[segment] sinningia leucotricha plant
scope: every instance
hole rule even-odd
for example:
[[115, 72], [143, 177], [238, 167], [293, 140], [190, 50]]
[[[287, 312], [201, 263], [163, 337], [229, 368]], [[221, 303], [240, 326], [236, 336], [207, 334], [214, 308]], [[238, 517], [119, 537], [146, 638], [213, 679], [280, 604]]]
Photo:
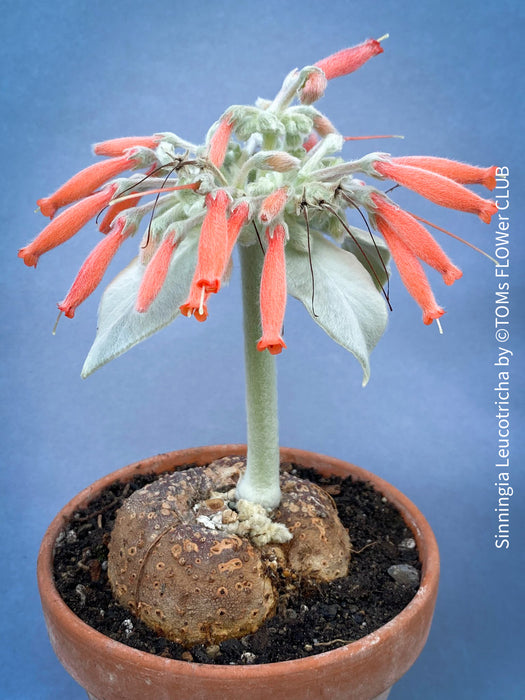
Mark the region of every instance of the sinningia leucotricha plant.
[[[369, 355], [385, 329], [387, 314], [383, 288], [387, 278], [390, 253], [405, 285], [422, 310], [426, 325], [445, 313], [435, 300], [421, 263], [426, 263], [441, 273], [446, 284], [451, 284], [462, 275], [416, 216], [400, 209], [383, 191], [357, 178], [365, 175], [379, 181], [389, 180], [415, 191], [439, 205], [473, 213], [488, 223], [497, 206], [465, 188], [464, 184], [482, 184], [492, 190], [495, 185], [495, 167], [485, 169], [440, 158], [423, 156], [395, 157], [376, 152], [350, 162], [339, 156], [345, 139], [313, 104], [323, 95], [327, 81], [352, 72], [383, 50], [379, 41], [369, 40], [288, 75], [274, 100], [259, 99], [255, 106], [231, 105], [209, 131], [204, 145], [194, 145], [172, 133], [116, 139], [94, 145], [95, 154], [109, 157], [81, 171], [50, 196], [37, 201], [41, 212], [53, 219], [34, 241], [18, 252], [28, 266], [36, 266], [39, 256], [67, 240], [103, 210], [99, 227], [104, 236], [85, 261], [59, 309], [68, 317], [95, 290], [121, 243], [138, 232], [143, 218], [150, 220], [139, 245], [139, 255], [108, 286], [100, 303], [97, 335], [83, 367], [84, 377], [183, 314], [205, 321], [210, 300], [229, 276], [233, 248], [238, 242], [243, 280], [248, 428], [248, 468], [236, 491], [239, 497], [274, 508], [280, 501], [276, 385], [274, 356], [286, 347], [282, 334], [287, 292], [301, 301], [321, 328], [360, 360], [366, 384], [369, 374]], [[347, 208], [366, 212], [368, 222], [383, 238], [349, 224], [344, 216]], [[128, 170], [135, 171], [130, 177], [111, 179]], [[158, 196], [145, 204], [141, 199], [150, 193]], [[72, 204], [55, 217], [57, 209]]]

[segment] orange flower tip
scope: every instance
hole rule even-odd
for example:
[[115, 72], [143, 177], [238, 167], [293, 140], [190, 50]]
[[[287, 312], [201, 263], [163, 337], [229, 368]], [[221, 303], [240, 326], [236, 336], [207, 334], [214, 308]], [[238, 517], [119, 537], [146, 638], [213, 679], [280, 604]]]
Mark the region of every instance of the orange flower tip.
[[497, 166], [493, 166], [488, 168], [482, 180], [482, 184], [491, 191], [495, 189], [496, 185], [496, 178]]
[[203, 305], [202, 308], [197, 307], [191, 303], [187, 302], [180, 306], [179, 309], [182, 315], [188, 318], [195, 316], [196, 320], [200, 322], [204, 322], [208, 317], [208, 313], [206, 305]]
[[384, 50], [380, 43], [389, 38], [389, 33], [386, 33], [380, 37], [376, 40], [372, 39], [370, 40], [374, 45], [378, 44], [377, 53], [381, 53], [385, 51]]
[[482, 205], [478, 214], [479, 218], [484, 222], [490, 224], [492, 216], [497, 213], [498, 209], [496, 202], [489, 200], [484, 200], [483, 205]]
[[454, 266], [447, 270], [443, 273], [443, 279], [446, 285], [452, 285], [455, 281], [459, 279], [463, 276], [463, 272], [458, 268]]
[[195, 318], [197, 321], [202, 322], [206, 321], [206, 320], [208, 316], [207, 308], [205, 306], [201, 311], [200, 309], [196, 309], [194, 313]]
[[76, 307], [69, 303], [68, 304], [67, 298], [61, 302], [57, 304], [58, 309], [63, 312], [66, 317], [70, 318], [74, 318]]
[[58, 208], [54, 203], [51, 197], [46, 198], [42, 198], [37, 201], [37, 206], [39, 207], [40, 211], [43, 215], [48, 217], [52, 219]]
[[437, 321], [445, 313], [444, 309], [440, 307], [437, 307], [433, 309], [425, 309], [423, 313], [423, 321], [425, 325], [430, 325], [435, 320]]
[[18, 252], [18, 257], [22, 259], [27, 266], [36, 268], [38, 260], [40, 256], [28, 251], [28, 247], [21, 248]]
[[221, 284], [221, 280], [217, 278], [213, 279], [199, 279], [196, 284], [199, 288], [203, 289], [207, 293], [213, 293], [215, 294], [219, 292]]
[[276, 338], [262, 338], [257, 344], [257, 350], [261, 352], [267, 348], [271, 355], [276, 355], [281, 353], [284, 348], [285, 350], [287, 346], [281, 337]]

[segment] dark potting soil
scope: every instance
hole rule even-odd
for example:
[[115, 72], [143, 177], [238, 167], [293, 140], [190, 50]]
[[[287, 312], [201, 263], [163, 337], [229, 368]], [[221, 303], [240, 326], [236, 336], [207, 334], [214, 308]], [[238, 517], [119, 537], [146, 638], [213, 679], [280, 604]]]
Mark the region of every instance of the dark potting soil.
[[[353, 549], [348, 576], [328, 584], [304, 587], [293, 594], [282, 597], [275, 616], [270, 618], [256, 633], [210, 646], [198, 645], [187, 651], [180, 645], [160, 637], [132, 614], [114, 601], [107, 575], [108, 544], [117, 509], [132, 492], [155, 480], [155, 475], [137, 476], [129, 484], [115, 483], [84, 510], [76, 512], [57, 540], [54, 564], [57, 590], [71, 610], [87, 624], [113, 639], [137, 649], [170, 658], [213, 664], [239, 664], [266, 663], [299, 658], [333, 649], [358, 639], [378, 629], [405, 608], [417, 591], [420, 562], [413, 537], [396, 508], [368, 484], [351, 478], [323, 477], [314, 471], [286, 463], [283, 468], [319, 484], [329, 492], [336, 503], [341, 520], [348, 529]], [[397, 565], [405, 565], [398, 574], [390, 568]]]

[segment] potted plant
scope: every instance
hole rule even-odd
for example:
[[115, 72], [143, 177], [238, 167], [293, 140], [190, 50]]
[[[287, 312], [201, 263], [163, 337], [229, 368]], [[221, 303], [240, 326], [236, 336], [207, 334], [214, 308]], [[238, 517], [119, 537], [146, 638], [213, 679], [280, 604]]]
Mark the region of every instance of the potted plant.
[[[119, 247], [147, 221], [136, 258], [105, 290], [100, 304], [97, 334], [81, 373], [86, 376], [180, 316], [206, 320], [214, 296], [229, 278], [233, 249], [238, 248], [242, 275], [246, 375], [247, 447], [221, 446], [163, 456], [108, 477], [79, 495], [54, 521], [44, 540], [39, 560], [39, 583], [51, 640], [62, 662], [93, 698], [174, 697], [192, 694], [196, 698], [262, 696], [381, 698], [414, 661], [427, 636], [437, 592], [438, 558], [434, 537], [418, 510], [389, 484], [350, 465], [316, 455], [279, 449], [275, 357], [286, 347], [282, 332], [287, 294], [297, 297], [327, 334], [351, 352], [361, 363], [365, 385], [369, 377], [369, 355], [386, 327], [390, 254], [410, 294], [422, 308], [424, 324], [438, 323], [444, 311], [436, 302], [421, 263], [431, 265], [450, 285], [462, 275], [425, 227], [432, 224], [399, 208], [383, 189], [361, 180], [361, 176], [410, 188], [438, 205], [475, 213], [487, 224], [498, 208], [464, 186], [477, 183], [494, 188], [496, 171], [429, 156], [394, 158], [380, 151], [350, 162], [338, 156], [346, 139], [313, 104], [323, 95], [328, 81], [352, 72], [382, 51], [381, 40], [370, 40], [287, 75], [275, 99], [228, 107], [199, 147], [170, 132], [96, 143], [95, 153], [106, 158], [80, 172], [37, 205], [52, 222], [18, 254], [28, 266], [36, 266], [39, 256], [69, 239], [95, 216], [104, 236], [87, 258], [58, 310], [69, 318], [96, 288]], [[52, 557], [63, 522], [117, 480], [148, 471], [171, 472], [128, 498], [118, 512], [109, 547], [108, 571], [114, 596], [130, 613], [185, 649], [201, 644], [219, 648], [226, 640], [249, 636], [275, 613], [286, 577], [316, 586], [347, 576], [353, 548], [327, 491], [279, 468], [282, 460], [314, 468], [322, 474], [353, 475], [373, 483], [385, 499], [396, 505], [413, 534], [422, 560], [422, 582], [412, 602], [389, 623], [358, 641], [295, 661], [239, 666], [202, 664], [155, 657], [106, 638], [79, 620], [60, 599], [53, 581]], [[365, 229], [346, 221], [347, 209], [361, 215]]]

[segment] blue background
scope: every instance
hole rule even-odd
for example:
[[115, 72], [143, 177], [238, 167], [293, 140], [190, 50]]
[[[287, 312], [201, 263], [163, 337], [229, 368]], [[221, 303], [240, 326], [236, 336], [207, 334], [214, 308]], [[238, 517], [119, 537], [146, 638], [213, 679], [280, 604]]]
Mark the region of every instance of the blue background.
[[[16, 250], [35, 236], [45, 221], [34, 212], [36, 199], [55, 190], [66, 178], [92, 162], [89, 144], [109, 137], [172, 130], [197, 143], [228, 105], [275, 95], [285, 73], [369, 37], [391, 32], [383, 53], [355, 74], [332, 82], [320, 106], [344, 134], [402, 133], [406, 140], [345, 146], [348, 156], [384, 149], [396, 154], [434, 154], [486, 165], [508, 165], [511, 171], [512, 348], [512, 484], [511, 549], [494, 548], [497, 429], [493, 402], [498, 344], [494, 337], [495, 278], [491, 262], [440, 233], [436, 236], [465, 274], [452, 288], [445, 287], [437, 274], [431, 276], [437, 298], [447, 309], [443, 336], [422, 324], [420, 312], [394, 274], [390, 291], [394, 307], [387, 333], [373, 354], [371, 384], [362, 390], [358, 362], [325, 336], [296, 301], [289, 302], [286, 319], [287, 350], [279, 358], [281, 443], [344, 458], [379, 474], [404, 491], [424, 512], [435, 531], [442, 554], [442, 580], [433, 629], [421, 658], [391, 694], [392, 700], [459, 698], [523, 698], [524, 481], [522, 471], [523, 378], [522, 187], [518, 146], [524, 139], [518, 128], [522, 68], [523, 6], [519, 1], [406, 3], [394, 2], [208, 2], [2, 2], [1, 43], [2, 217], [4, 247], [0, 280], [3, 304], [2, 383], [2, 571], [0, 604], [2, 608], [1, 698], [75, 700], [86, 696], [55, 660], [40, 612], [34, 567], [40, 540], [51, 518], [75, 493], [107, 472], [152, 454], [194, 445], [245, 441], [239, 277], [214, 300], [207, 324], [180, 320], [83, 382], [78, 374], [94, 335], [99, 291], [80, 308], [74, 321], [62, 320], [52, 338], [57, 301], [63, 298], [82, 261], [98, 237], [93, 224], [31, 271], [16, 256]], [[494, 226], [481, 223], [477, 217], [439, 208], [405, 191], [396, 190], [396, 201], [490, 251], [494, 249]], [[136, 254], [133, 241], [118, 256], [108, 280]]]

